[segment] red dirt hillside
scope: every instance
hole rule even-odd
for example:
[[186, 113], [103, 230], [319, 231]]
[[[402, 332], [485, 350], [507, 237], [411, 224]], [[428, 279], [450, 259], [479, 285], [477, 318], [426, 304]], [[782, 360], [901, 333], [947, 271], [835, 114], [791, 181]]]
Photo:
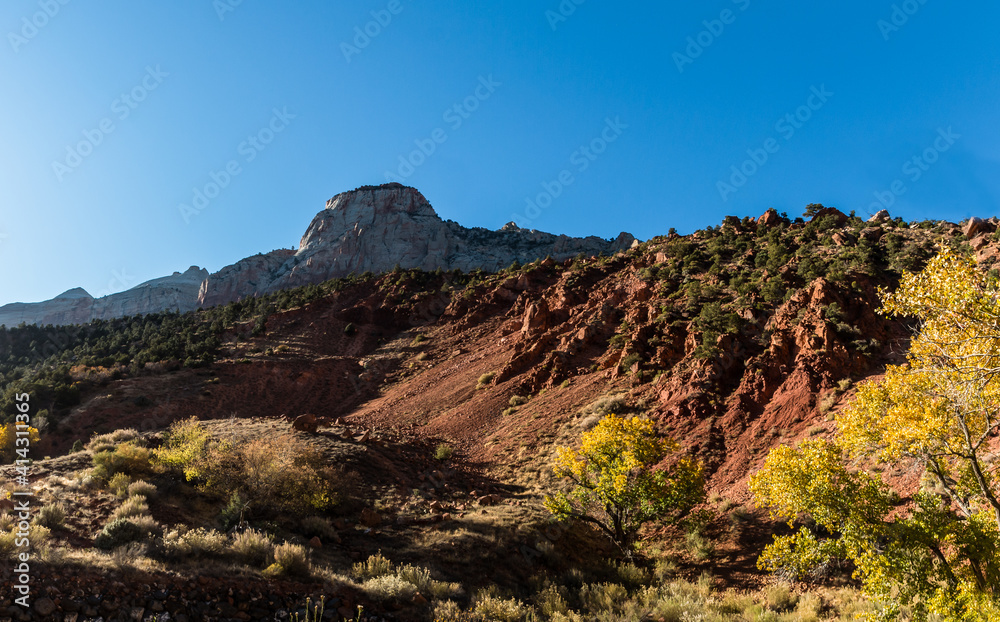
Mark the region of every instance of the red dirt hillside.
[[[164, 372], [116, 382], [84, 400], [48, 439], [50, 452], [64, 450], [75, 438], [128, 425], [152, 430], [180, 417], [295, 417], [307, 412], [379, 433], [389, 431], [454, 444], [469, 463], [498, 471], [540, 470], [539, 455], [565, 434], [584, 406], [605, 394], [624, 393], [629, 410], [647, 413], [708, 464], [712, 488], [736, 500], [746, 500], [745, 480], [774, 445], [832, 429], [828, 414], [850, 394], [852, 384], [879, 373], [887, 361], [898, 360], [906, 350], [907, 327], [877, 315], [877, 287], [891, 285], [901, 270], [919, 268], [938, 242], [962, 244], [967, 240], [957, 226], [943, 223], [864, 222], [827, 209], [807, 224], [790, 222], [771, 211], [757, 220], [729, 218], [723, 225], [685, 237], [658, 238], [612, 257], [540, 262], [459, 283], [452, 273], [395, 272], [345, 288], [304, 306], [269, 316], [263, 333], [252, 337], [249, 322], [228, 335], [224, 356], [208, 369]], [[994, 243], [990, 235], [978, 254], [991, 266]], [[527, 399], [524, 405], [509, 407], [513, 395]]]

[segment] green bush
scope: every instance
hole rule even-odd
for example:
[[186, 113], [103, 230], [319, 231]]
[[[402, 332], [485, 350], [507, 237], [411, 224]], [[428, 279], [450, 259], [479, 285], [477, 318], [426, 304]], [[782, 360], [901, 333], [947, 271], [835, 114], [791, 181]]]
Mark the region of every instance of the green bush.
[[94, 543], [95, 547], [104, 550], [112, 550], [133, 542], [139, 542], [146, 538], [147, 534], [140, 526], [126, 518], [117, 518], [106, 525], [95, 539]]

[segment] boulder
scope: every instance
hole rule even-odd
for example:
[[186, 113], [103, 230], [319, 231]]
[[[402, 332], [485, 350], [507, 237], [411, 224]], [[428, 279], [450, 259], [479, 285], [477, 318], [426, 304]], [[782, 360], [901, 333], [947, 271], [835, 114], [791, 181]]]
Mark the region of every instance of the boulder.
[[868, 219], [867, 223], [878, 224], [889, 222], [891, 219], [891, 215], [886, 209], [880, 210], [870, 218]]
[[318, 428], [317, 417], [313, 414], [304, 414], [299, 416], [293, 421], [292, 426], [294, 430], [313, 434], [317, 433]]
[[777, 226], [782, 221], [781, 217], [775, 209], [772, 208], [767, 210], [764, 214], [757, 219], [757, 224], [769, 227]]
[[988, 234], [996, 231], [997, 226], [992, 222], [976, 217], [972, 217], [967, 222], [963, 228], [964, 235], [970, 240], [982, 234]]

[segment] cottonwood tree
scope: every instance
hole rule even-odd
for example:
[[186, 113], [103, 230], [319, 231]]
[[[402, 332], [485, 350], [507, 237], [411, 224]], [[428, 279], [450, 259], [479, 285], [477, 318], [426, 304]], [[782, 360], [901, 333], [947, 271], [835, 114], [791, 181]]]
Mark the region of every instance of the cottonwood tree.
[[639, 418], [624, 418], [613, 414], [605, 417], [591, 430], [581, 434], [581, 449], [562, 448], [558, 450], [555, 474], [573, 481], [573, 490], [546, 497], [545, 506], [560, 519], [575, 519], [593, 524], [608, 536], [626, 556], [631, 556], [638, 532], [642, 525], [655, 519], [676, 520], [687, 513], [705, 498], [703, 468], [699, 461], [686, 456], [678, 458], [670, 469], [654, 468], [666, 458], [680, 449], [677, 442], [656, 436], [651, 420]]
[[[776, 538], [757, 562], [760, 567], [802, 577], [836, 558], [852, 560], [866, 593], [881, 605], [874, 619], [896, 619], [905, 605], [917, 621], [935, 615], [947, 621], [1000, 620], [1000, 509], [993, 452], [1000, 422], [1000, 287], [969, 258], [944, 249], [921, 272], [905, 275], [895, 293], [882, 292], [884, 314], [916, 318], [918, 327], [904, 365], [888, 367], [883, 378], [862, 384], [853, 403], [837, 418], [839, 432], [834, 441], [812, 440], [795, 449], [783, 446], [771, 452], [762, 471], [751, 478], [750, 487], [759, 503], [771, 506], [773, 515], [794, 522], [797, 517], [810, 517], [815, 528], [801, 527], [796, 534]], [[916, 462], [926, 469], [922, 490], [902, 500], [875, 475], [849, 468], [852, 463], [896, 464], [901, 461]]]

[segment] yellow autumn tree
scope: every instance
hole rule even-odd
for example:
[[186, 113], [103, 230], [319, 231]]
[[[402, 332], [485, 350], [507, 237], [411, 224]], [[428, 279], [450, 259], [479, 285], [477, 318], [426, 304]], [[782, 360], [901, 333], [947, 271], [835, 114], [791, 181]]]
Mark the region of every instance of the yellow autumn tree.
[[[866, 593], [881, 605], [875, 619], [895, 620], [905, 604], [915, 620], [1000, 621], [1000, 510], [993, 453], [1000, 426], [1000, 287], [971, 260], [944, 248], [920, 273], [905, 275], [895, 293], [882, 292], [884, 314], [915, 318], [918, 327], [904, 365], [888, 366], [882, 379], [861, 384], [854, 402], [837, 417], [838, 433], [834, 441], [809, 441], [796, 448], [781, 447], [771, 452], [763, 469], [750, 479], [750, 487], [758, 502], [771, 507], [773, 515], [794, 523], [798, 517], [811, 517], [814, 528], [801, 527], [794, 535], [776, 538], [757, 562], [762, 568], [802, 577], [835, 559], [852, 560]], [[903, 460], [926, 469], [922, 490], [902, 500], [876, 476], [849, 467], [862, 461], [895, 464]]]
[[572, 481], [573, 489], [567, 493], [559, 493], [545, 498], [545, 506], [560, 519], [575, 519], [593, 524], [606, 534], [629, 557], [639, 530], [643, 524], [656, 519], [677, 520], [705, 498], [703, 468], [698, 461], [686, 456], [678, 458], [670, 468], [656, 468], [665, 458], [679, 450], [679, 445], [672, 440], [658, 437], [650, 420], [641, 418], [625, 418], [609, 414], [591, 430], [581, 434], [581, 449], [559, 448], [554, 473]]
[[[0, 425], [0, 454], [0, 460], [4, 464], [13, 462], [16, 456], [16, 444], [18, 428], [16, 423], [11, 422], [6, 424]], [[27, 436], [22, 436], [22, 438], [27, 438], [29, 443], [29, 447], [39, 441], [39, 433], [37, 429], [32, 427], [27, 427]], [[23, 427], [20, 430], [25, 431]]]

